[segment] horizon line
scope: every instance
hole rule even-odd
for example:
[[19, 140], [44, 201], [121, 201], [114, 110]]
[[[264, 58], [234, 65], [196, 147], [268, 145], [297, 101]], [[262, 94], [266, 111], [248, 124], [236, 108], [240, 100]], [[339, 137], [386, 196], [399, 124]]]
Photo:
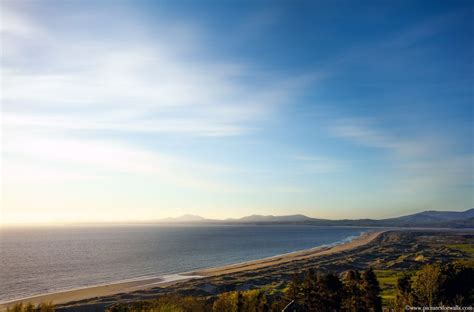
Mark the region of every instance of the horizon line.
[[[350, 220], [363, 220], [367, 219], [377, 221], [411, 215], [426, 212], [465, 212], [474, 209], [473, 207], [460, 210], [422, 210], [410, 213], [394, 216], [382, 218], [372, 218], [368, 217], [354, 218], [324, 218], [309, 216], [301, 213], [280, 215], [262, 214], [258, 214], [244, 215], [240, 217], [214, 218], [209, 218], [194, 214], [187, 214], [151, 219], [113, 220], [91, 220], [75, 221], [67, 220], [45, 221], [10, 222], [6, 222], [0, 221], [0, 228], [5, 227], [28, 227], [59, 226], [82, 225], [122, 225], [143, 224], [152, 223], [150, 224], [162, 223], [160, 224], [166, 223], [171, 224], [196, 223], [210, 221], [218, 222], [229, 221], [237, 221], [243, 218], [252, 216], [273, 217], [303, 216], [308, 218], [331, 221]], [[202, 218], [202, 220], [188, 221], [163, 221], [167, 219], [178, 219], [185, 216], [190, 216]]]

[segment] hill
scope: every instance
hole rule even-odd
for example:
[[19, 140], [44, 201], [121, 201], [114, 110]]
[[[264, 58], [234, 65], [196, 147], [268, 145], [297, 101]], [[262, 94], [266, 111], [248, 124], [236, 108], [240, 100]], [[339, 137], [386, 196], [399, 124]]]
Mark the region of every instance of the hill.
[[410, 223], [416, 223], [420, 224], [442, 222], [460, 220], [466, 220], [474, 217], [474, 208], [468, 210], [460, 212], [454, 211], [426, 211], [410, 215], [394, 218], [389, 219], [385, 219], [385, 221], [393, 222]]
[[170, 217], [157, 220], [158, 223], [185, 223], [204, 222], [213, 221], [197, 215], [187, 214], [177, 217]]
[[305, 216], [306, 215], [297, 214], [295, 215], [278, 216], [268, 215], [252, 215], [244, 217], [237, 219], [227, 219], [223, 221], [232, 222], [240, 222], [244, 223], [249, 222], [302, 222], [313, 221], [324, 220], [322, 219], [317, 219]]
[[239, 218], [220, 220], [212, 219], [208, 219], [195, 215], [184, 215], [180, 217], [160, 219], [156, 222], [163, 223], [206, 223], [229, 224], [249, 223], [258, 224], [269, 224], [273, 223], [284, 224], [304, 224], [324, 226], [356, 226], [411, 227], [436, 227], [469, 228], [474, 227], [474, 208], [464, 211], [425, 211], [409, 215], [394, 218], [380, 219], [353, 219], [333, 220], [312, 218], [301, 214], [281, 216], [267, 215], [252, 215]]

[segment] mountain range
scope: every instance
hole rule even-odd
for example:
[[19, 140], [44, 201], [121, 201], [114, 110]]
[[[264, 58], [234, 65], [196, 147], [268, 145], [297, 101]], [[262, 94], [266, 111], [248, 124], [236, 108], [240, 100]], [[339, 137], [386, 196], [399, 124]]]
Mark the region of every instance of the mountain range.
[[189, 214], [174, 218], [167, 218], [156, 220], [157, 223], [216, 223], [221, 224], [258, 223], [256, 224], [265, 223], [306, 224], [317, 225], [348, 226], [386, 226], [409, 227], [451, 227], [474, 228], [474, 208], [464, 211], [425, 211], [409, 215], [394, 218], [380, 219], [347, 219], [339, 220], [321, 219], [313, 218], [300, 214], [280, 216], [266, 215], [252, 215], [240, 218], [232, 218], [220, 220], [216, 219], [207, 219], [197, 215], [191, 215]]

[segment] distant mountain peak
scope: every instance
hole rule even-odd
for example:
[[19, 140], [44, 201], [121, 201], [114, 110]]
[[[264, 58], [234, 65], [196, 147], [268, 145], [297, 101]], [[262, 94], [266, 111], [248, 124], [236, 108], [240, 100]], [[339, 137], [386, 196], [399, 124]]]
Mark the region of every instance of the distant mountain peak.
[[468, 219], [474, 217], [474, 208], [463, 211], [442, 211], [430, 210], [424, 211], [417, 213], [399, 217], [387, 219], [385, 220], [391, 221], [420, 223], [420, 224], [424, 223], [443, 222], [457, 220]]
[[198, 215], [187, 214], [177, 217], [171, 217], [157, 220], [158, 223], [208, 223], [212, 224], [247, 223], [304, 223], [321, 225], [372, 226], [430, 226], [459, 227], [470, 227], [474, 228], [474, 208], [463, 211], [441, 211], [429, 210], [409, 215], [394, 218], [375, 220], [371, 219], [341, 220], [330, 220], [313, 218], [300, 214], [278, 216], [272, 215], [264, 215], [254, 214], [239, 218], [230, 218], [222, 220], [204, 218]]
[[232, 221], [241, 222], [294, 222], [313, 221], [318, 219], [311, 218], [301, 214], [289, 215], [280, 216], [268, 215], [260, 215], [254, 214], [252, 215], [236, 219], [231, 219]]
[[206, 219], [198, 215], [188, 214], [183, 215], [178, 217], [172, 217], [164, 218], [157, 221], [164, 222], [195, 222], [206, 221]]
[[254, 214], [247, 216], [239, 218], [230, 218], [223, 220], [213, 220], [204, 218], [198, 215], [186, 214], [178, 217], [171, 217], [160, 219], [159, 218], [158, 222], [169, 223], [175, 223], [198, 222], [241, 222], [245, 223], [258, 222], [295, 222], [314, 221], [319, 219], [311, 218], [301, 214], [279, 216], [269, 215], [264, 215]]

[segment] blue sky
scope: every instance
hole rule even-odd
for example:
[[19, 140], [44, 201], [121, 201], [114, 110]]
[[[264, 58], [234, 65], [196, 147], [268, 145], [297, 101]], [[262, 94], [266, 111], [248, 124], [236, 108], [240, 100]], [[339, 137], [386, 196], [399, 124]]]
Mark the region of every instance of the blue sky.
[[2, 81], [2, 223], [147, 220], [190, 213], [213, 218], [236, 217], [251, 214], [302, 214], [324, 218], [381, 218], [430, 209], [459, 211], [473, 207], [473, 31], [473, 3], [469, 1], [110, 1], [99, 2], [85, 1], [5, 1], [1, 3]]

